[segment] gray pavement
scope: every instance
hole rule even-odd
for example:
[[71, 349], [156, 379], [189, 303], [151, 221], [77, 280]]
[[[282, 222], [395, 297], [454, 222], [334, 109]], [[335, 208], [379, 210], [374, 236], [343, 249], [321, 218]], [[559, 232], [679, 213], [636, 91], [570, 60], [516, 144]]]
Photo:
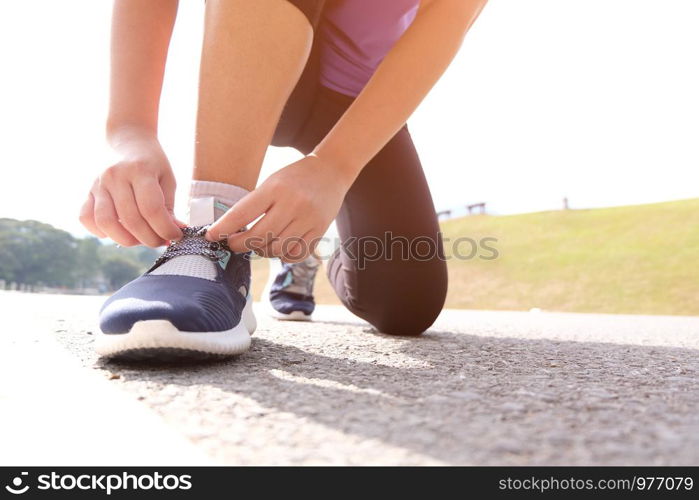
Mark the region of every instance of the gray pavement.
[[[419, 339], [396, 338], [380, 334], [341, 308], [330, 306], [320, 307], [313, 323], [280, 322], [267, 318], [258, 307], [259, 328], [250, 351], [237, 359], [211, 364], [157, 367], [99, 361], [91, 351], [97, 309], [103, 298], [36, 295], [0, 292], [0, 306], [11, 327], [3, 332], [0, 349], [14, 376], [0, 379], [0, 400], [7, 397], [15, 407], [14, 439], [18, 448], [31, 434], [20, 418], [43, 393], [62, 390], [73, 403], [53, 409], [44, 406], [44, 422], [51, 422], [54, 414], [62, 415], [63, 435], [53, 443], [47, 430], [43, 448], [59, 449], [71, 440], [78, 444], [72, 456], [90, 452], [100, 463], [109, 462], [112, 450], [124, 449], [110, 460], [123, 464], [129, 450], [140, 463], [156, 462], [163, 454], [176, 463], [267, 464], [477, 464], [510, 465], [699, 464], [699, 317], [629, 316], [523, 312], [445, 311], [432, 329]], [[47, 387], [24, 380], [38, 374], [52, 381]], [[169, 444], [166, 453], [153, 453], [164, 442]], [[0, 456], [5, 463], [12, 454], [6, 449]]]

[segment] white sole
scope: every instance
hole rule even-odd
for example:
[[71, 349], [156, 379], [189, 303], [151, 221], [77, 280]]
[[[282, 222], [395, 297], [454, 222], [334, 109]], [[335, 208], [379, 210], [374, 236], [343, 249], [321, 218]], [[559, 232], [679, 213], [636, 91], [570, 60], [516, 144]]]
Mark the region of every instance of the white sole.
[[[252, 307], [252, 298], [248, 296], [239, 324], [230, 330], [209, 332], [197, 332], [179, 331], [169, 320], [147, 320], [136, 322], [128, 333], [122, 334], [105, 334], [101, 332], [96, 336], [94, 347], [97, 354], [104, 357], [112, 357], [134, 353], [136, 358], [183, 358], [189, 356], [172, 356], [173, 352], [177, 352], [210, 355], [215, 357], [230, 356], [240, 354], [248, 350], [251, 344], [251, 337], [257, 326]], [[165, 356], [159, 356], [158, 353], [165, 353]]]
[[294, 321], [312, 321], [312, 315], [308, 315], [301, 311], [294, 311], [291, 313], [282, 313], [274, 309], [272, 305], [268, 303], [269, 315], [274, 318], [279, 320]]

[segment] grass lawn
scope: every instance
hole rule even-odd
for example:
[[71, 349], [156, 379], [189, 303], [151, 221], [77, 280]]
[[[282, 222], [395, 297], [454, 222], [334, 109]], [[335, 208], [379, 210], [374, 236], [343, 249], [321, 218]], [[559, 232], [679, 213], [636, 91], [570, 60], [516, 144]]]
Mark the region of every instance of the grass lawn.
[[[478, 241], [482, 238], [497, 238], [487, 245], [496, 249], [499, 255], [496, 259], [486, 260], [493, 252], [483, 251], [469, 260], [450, 258], [448, 262], [450, 283], [446, 307], [456, 308], [524, 310], [536, 307], [544, 310], [586, 312], [699, 315], [699, 199], [653, 204], [597, 209], [544, 212], [509, 216], [472, 216], [447, 221], [442, 224], [447, 254], [452, 255], [452, 241], [461, 236]], [[254, 290], [258, 299], [268, 275], [268, 266], [265, 260], [256, 260], [253, 266]], [[316, 294], [319, 303], [339, 303], [322, 274], [317, 281]], [[462, 254], [469, 254], [470, 246], [462, 244], [459, 248]]]

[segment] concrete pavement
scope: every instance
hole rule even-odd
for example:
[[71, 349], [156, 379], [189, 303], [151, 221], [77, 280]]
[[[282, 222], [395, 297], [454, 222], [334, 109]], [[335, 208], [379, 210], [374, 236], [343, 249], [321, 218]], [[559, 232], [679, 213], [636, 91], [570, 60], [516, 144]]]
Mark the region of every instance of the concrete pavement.
[[[231, 361], [189, 366], [153, 366], [102, 362], [90, 350], [100, 298], [0, 293], [0, 305], [11, 326], [3, 332], [1, 348], [5, 364], [0, 393], [13, 406], [23, 399], [27, 410], [14, 408], [14, 449], [19, 449], [41, 422], [22, 423], [23, 415], [33, 409], [27, 402], [60, 390], [73, 403], [60, 407], [52, 398], [40, 405], [49, 429], [43, 433], [44, 444], [33, 446], [34, 453], [46, 453], [45, 463], [56, 463], [61, 455], [50, 451], [77, 443], [72, 455], [76, 461], [86, 452], [103, 462], [125, 463], [129, 456], [153, 463], [166, 455], [170, 462], [240, 464], [479, 464], [510, 465], [699, 464], [699, 318], [478, 311], [445, 311], [431, 330], [419, 339], [396, 338], [377, 333], [340, 307], [320, 307], [312, 324], [270, 320], [258, 309], [259, 326], [251, 351]], [[66, 430], [59, 437], [50, 422], [59, 413]], [[147, 455], [163, 443], [170, 443], [166, 453]], [[0, 455], [3, 463], [17, 462], [7, 450]], [[38, 374], [50, 382], [46, 385], [29, 379]], [[124, 428], [145, 430], [130, 438]], [[131, 454], [112, 454], [112, 449], [132, 450]]]

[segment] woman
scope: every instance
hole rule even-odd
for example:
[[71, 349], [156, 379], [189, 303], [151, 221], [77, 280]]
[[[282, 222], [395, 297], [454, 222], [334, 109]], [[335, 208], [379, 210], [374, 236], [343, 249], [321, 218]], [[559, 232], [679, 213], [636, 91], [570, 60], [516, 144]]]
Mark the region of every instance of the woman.
[[[173, 217], [174, 176], [157, 139], [158, 105], [168, 45], [177, 10], [177, 0], [116, 0], [113, 19], [111, 100], [107, 127], [108, 141], [120, 159], [97, 178], [80, 215], [89, 231], [125, 246], [141, 244], [157, 246], [174, 241], [149, 271], [114, 294], [103, 306], [97, 349], [101, 355], [156, 359], [235, 355], [247, 350], [255, 323], [251, 308], [249, 251], [284, 260], [288, 265], [305, 261], [334, 218], [343, 244], [328, 262], [328, 277], [343, 304], [385, 334], [418, 335], [432, 324], [443, 306], [448, 281], [434, 205], [405, 122], [450, 63], [486, 0], [330, 0], [207, 0], [201, 67], [194, 170], [190, 194], [190, 221], [186, 228]], [[255, 185], [268, 144], [292, 146], [306, 156]], [[272, 295], [285, 291], [280, 282]]]

